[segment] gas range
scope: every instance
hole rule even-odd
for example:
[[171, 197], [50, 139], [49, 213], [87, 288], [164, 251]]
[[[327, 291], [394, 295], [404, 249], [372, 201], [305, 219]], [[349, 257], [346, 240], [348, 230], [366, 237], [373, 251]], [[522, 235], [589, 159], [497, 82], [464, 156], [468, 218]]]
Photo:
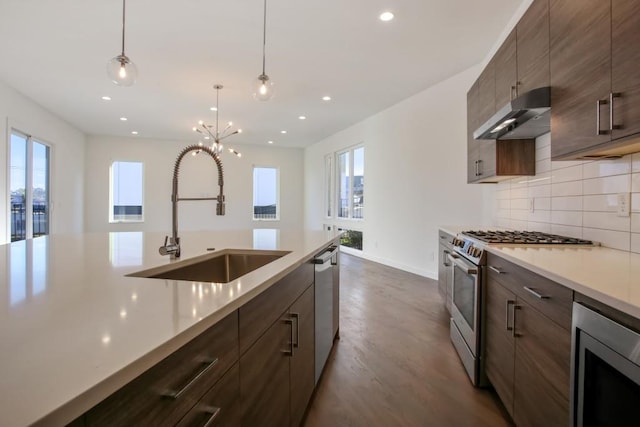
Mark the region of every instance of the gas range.
[[469, 230], [458, 234], [458, 235], [453, 241], [454, 250], [475, 264], [480, 265], [484, 264], [485, 260], [485, 246], [495, 244], [532, 245], [589, 245], [593, 246], [594, 242], [588, 240], [534, 231], [489, 230]]

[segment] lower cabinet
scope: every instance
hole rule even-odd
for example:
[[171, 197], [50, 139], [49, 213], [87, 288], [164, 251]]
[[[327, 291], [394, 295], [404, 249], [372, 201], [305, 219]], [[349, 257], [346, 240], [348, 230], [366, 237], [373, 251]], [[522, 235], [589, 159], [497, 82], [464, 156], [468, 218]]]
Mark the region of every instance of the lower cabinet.
[[312, 284], [304, 292], [289, 308], [240, 359], [240, 384], [242, 408], [242, 425], [247, 427], [260, 426], [268, 427], [293, 426], [300, 426], [314, 388], [314, 288]]
[[439, 292], [444, 301], [446, 309], [449, 313], [451, 312], [452, 290], [452, 271], [453, 267], [448, 258], [448, 255], [452, 252], [454, 236], [440, 229], [439, 234], [438, 275], [438, 286]]
[[208, 426], [287, 427], [301, 425], [315, 386], [315, 321], [314, 265], [307, 261], [251, 300], [79, 417], [69, 425], [74, 427], [89, 426], [172, 426], [185, 427]]
[[553, 426], [569, 425], [570, 360], [571, 356], [571, 331], [564, 321], [564, 312], [571, 309], [572, 292], [563, 287], [489, 253], [486, 289], [485, 360], [486, 374], [517, 426]]

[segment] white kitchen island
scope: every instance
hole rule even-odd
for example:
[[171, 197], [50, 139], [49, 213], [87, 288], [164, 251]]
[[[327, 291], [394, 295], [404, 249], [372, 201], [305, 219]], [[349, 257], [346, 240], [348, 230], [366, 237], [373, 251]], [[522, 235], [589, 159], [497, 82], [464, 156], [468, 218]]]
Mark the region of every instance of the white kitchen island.
[[[159, 254], [158, 249], [165, 237], [160, 233], [125, 232], [54, 235], [0, 246], [0, 425], [6, 427], [32, 425], [64, 425], [92, 407], [297, 268], [337, 237], [338, 233], [322, 231], [254, 230], [187, 232], [181, 234], [182, 257], [176, 261]], [[226, 249], [256, 249], [290, 251], [286, 255], [229, 283], [209, 283], [147, 278], [127, 277], [131, 273], [222, 251]]]

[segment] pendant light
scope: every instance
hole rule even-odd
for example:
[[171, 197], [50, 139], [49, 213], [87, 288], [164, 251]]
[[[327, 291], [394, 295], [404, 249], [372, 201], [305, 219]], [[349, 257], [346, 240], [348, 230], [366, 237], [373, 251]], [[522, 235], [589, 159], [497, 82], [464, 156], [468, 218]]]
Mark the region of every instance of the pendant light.
[[138, 74], [136, 65], [125, 55], [125, 22], [126, 0], [123, 0], [122, 27], [122, 50], [121, 54], [111, 59], [107, 65], [107, 72], [109, 77], [114, 84], [122, 86], [130, 86], [134, 84]]
[[263, 27], [263, 44], [262, 67], [262, 73], [257, 77], [257, 81], [255, 83], [255, 91], [253, 95], [256, 100], [265, 101], [269, 100], [273, 95], [273, 82], [265, 72], [265, 58], [266, 36], [266, 22], [267, 0], [264, 0]]
[[[193, 127], [193, 131], [194, 131], [202, 135], [205, 140], [212, 140], [211, 149], [217, 154], [222, 152], [223, 150], [222, 140], [230, 136], [241, 133], [243, 129], [231, 130], [233, 123], [229, 121], [225, 127], [221, 132], [219, 126], [219, 91], [223, 89], [223, 85], [217, 84], [213, 86], [216, 91], [216, 105], [215, 109], [216, 115], [215, 126], [207, 124], [203, 121], [199, 121], [197, 126]], [[241, 158], [242, 154], [229, 147], [229, 152]], [[193, 155], [197, 155], [199, 151], [193, 151]], [[203, 146], [205, 144], [200, 140], [199, 145]]]

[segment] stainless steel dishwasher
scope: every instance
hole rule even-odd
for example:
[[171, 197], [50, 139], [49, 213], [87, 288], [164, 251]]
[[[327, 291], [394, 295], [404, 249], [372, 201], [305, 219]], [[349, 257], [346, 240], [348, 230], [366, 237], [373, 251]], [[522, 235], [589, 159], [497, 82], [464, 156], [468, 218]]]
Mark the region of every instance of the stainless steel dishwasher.
[[315, 383], [317, 384], [332, 347], [334, 337], [337, 336], [338, 326], [338, 298], [339, 270], [339, 246], [331, 245], [325, 249], [314, 258], [313, 262], [315, 265]]

